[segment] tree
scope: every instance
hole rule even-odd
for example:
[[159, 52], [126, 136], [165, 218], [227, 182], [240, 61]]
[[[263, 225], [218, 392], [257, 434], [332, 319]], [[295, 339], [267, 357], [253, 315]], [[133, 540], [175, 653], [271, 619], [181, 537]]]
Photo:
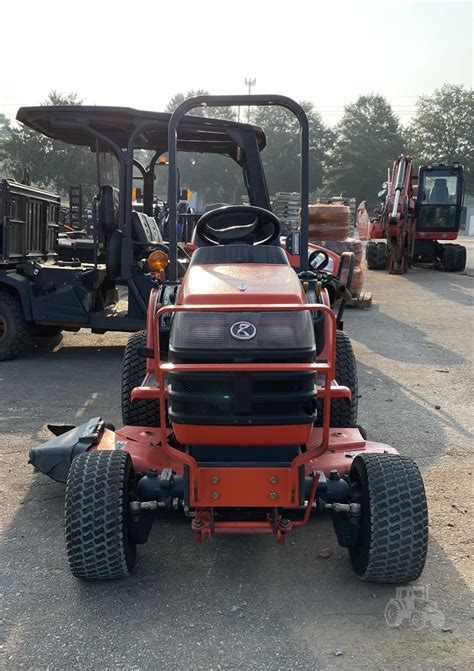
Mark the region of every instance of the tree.
[[[299, 124], [293, 114], [284, 108], [271, 106], [251, 109], [250, 122], [263, 128], [267, 137], [267, 145], [261, 155], [270, 194], [280, 191], [300, 191], [300, 166]], [[224, 157], [201, 154], [193, 154], [186, 157], [180, 156], [179, 162], [183, 184], [187, 183], [193, 189], [206, 193], [207, 199], [228, 202], [240, 202], [240, 197], [245, 194], [241, 171], [235, 163]], [[310, 124], [310, 191], [316, 190], [321, 186], [325, 161], [332, 137], [332, 133], [323, 123], [319, 114], [310, 102], [302, 102], [303, 106], [308, 115]], [[236, 121], [238, 117], [234, 108], [200, 108], [189, 113], [193, 115], [208, 116]], [[209, 94], [206, 90], [198, 90], [174, 95], [166, 109], [171, 112], [187, 97]], [[243, 112], [241, 120], [246, 120], [247, 115]]]
[[0, 113], [0, 143], [4, 141], [6, 139], [8, 139], [9, 135], [10, 125], [11, 127], [10, 120], [2, 113]]
[[465, 166], [466, 190], [470, 193], [474, 193], [474, 91], [457, 85], [446, 84], [429, 96], [421, 96], [417, 103], [417, 110], [410, 130], [411, 136], [410, 151], [419, 163], [448, 163], [459, 162]]
[[[70, 145], [57, 141], [52, 140], [20, 124], [19, 128], [9, 127], [7, 131], [7, 136], [0, 146], [0, 159], [4, 158], [4, 172], [21, 181], [25, 165], [29, 165], [33, 184], [43, 188], [51, 189], [57, 191], [63, 196], [67, 195], [70, 184], [82, 184], [86, 198], [90, 198], [96, 189], [96, 179], [95, 158], [88, 148]], [[75, 93], [63, 94], [52, 90], [42, 104], [46, 106], [55, 105], [78, 105], [82, 103]]]
[[360, 97], [353, 103], [345, 107], [344, 115], [335, 130], [336, 136], [334, 147], [330, 156], [330, 167], [325, 184], [325, 192], [329, 195], [355, 197], [358, 202], [366, 200], [373, 204], [377, 203], [377, 193], [387, 174], [387, 169], [393, 161], [404, 149], [404, 140], [399, 120], [394, 114], [389, 103], [380, 95], [371, 94]]
[[[195, 116], [231, 120], [237, 120], [237, 115], [234, 109], [235, 108], [225, 107], [216, 108], [218, 107], [201, 107], [191, 110], [188, 114]], [[199, 89], [195, 90], [190, 90], [185, 93], [177, 93], [172, 97], [166, 107], [166, 111], [171, 113], [185, 100], [189, 98], [207, 95], [209, 95], [209, 91], [205, 89]]]
[[[267, 145], [262, 153], [262, 162], [264, 166], [268, 187], [271, 194], [281, 191], [300, 191], [300, 142], [299, 123], [295, 116], [290, 111], [278, 106], [257, 107], [251, 116], [251, 122], [262, 127], [266, 134], [267, 140]], [[333, 137], [332, 131], [324, 125], [320, 115], [309, 101], [300, 102], [308, 117], [310, 128], [310, 192], [318, 190], [322, 183], [326, 159]]]
[[[192, 190], [204, 194], [208, 203], [213, 202], [241, 203], [241, 196], [245, 191], [241, 169], [231, 158], [219, 155], [191, 153], [179, 153], [178, 160], [182, 187], [188, 187]], [[201, 107], [190, 111], [189, 115], [204, 117], [230, 120], [235, 121], [237, 116], [234, 108], [205, 108]], [[166, 107], [167, 112], [173, 112], [179, 104], [188, 98], [205, 95], [209, 95], [209, 91], [202, 89], [188, 91], [184, 93], [178, 93], [173, 96]]]
[[5, 141], [9, 138], [10, 134], [10, 120], [2, 113], [0, 113], [0, 178], [5, 177], [4, 170], [4, 156], [2, 152], [2, 148]]

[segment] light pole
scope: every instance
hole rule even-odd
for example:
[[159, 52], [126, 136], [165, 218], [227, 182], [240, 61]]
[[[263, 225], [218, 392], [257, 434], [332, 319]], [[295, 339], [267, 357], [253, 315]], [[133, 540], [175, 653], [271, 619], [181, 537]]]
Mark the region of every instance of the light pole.
[[[245, 85], [248, 86], [248, 94], [251, 95], [251, 90], [256, 84], [256, 78], [252, 78], [250, 76], [249, 78], [245, 78]], [[249, 124], [250, 120], [250, 106], [248, 108], [247, 121]]]

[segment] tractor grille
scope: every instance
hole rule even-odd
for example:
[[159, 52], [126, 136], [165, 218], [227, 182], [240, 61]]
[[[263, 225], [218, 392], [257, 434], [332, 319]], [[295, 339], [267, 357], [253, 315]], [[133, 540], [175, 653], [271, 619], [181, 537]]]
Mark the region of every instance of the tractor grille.
[[170, 373], [168, 377], [169, 407], [169, 415], [172, 422], [186, 424], [221, 425], [241, 426], [283, 424], [301, 424], [315, 422], [315, 376], [311, 373], [226, 373], [219, 374], [199, 373], [194, 374], [180, 373]]
[[[168, 407], [170, 420], [176, 424], [246, 426], [285, 425], [300, 425], [313, 423], [315, 419], [315, 377], [313, 372], [203, 372], [196, 373], [170, 372], [168, 376]], [[312, 318], [308, 311], [254, 312], [183, 312], [175, 313], [171, 329], [169, 358], [172, 363], [231, 363], [306, 363], [314, 361], [316, 349]], [[249, 338], [239, 339], [233, 331], [241, 322], [254, 327], [254, 333]]]

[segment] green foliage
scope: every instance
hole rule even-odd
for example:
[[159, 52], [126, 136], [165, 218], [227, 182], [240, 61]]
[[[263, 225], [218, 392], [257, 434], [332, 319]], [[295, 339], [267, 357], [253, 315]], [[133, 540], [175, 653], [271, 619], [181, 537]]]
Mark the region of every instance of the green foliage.
[[9, 135], [10, 125], [11, 125], [9, 119], [2, 113], [0, 113], [0, 143], [7, 139], [8, 139]]
[[[274, 194], [278, 191], [298, 191], [300, 187], [299, 177], [300, 173], [299, 164], [300, 150], [298, 121], [291, 112], [282, 108], [272, 107], [250, 108], [250, 122], [263, 128], [267, 136], [267, 146], [261, 154], [270, 194]], [[240, 202], [240, 197], [246, 193], [240, 169], [232, 160], [218, 156], [192, 154], [186, 156], [180, 155], [179, 163], [182, 177], [181, 183], [189, 185], [192, 189], [206, 193], [207, 201], [232, 202]], [[332, 133], [323, 123], [319, 114], [310, 102], [302, 102], [303, 106], [308, 115], [310, 124], [310, 191], [316, 190], [321, 186], [326, 156], [333, 137]], [[190, 114], [237, 121], [238, 115], [233, 108], [199, 108]], [[166, 109], [171, 112], [187, 97], [209, 94], [205, 89], [174, 95]], [[240, 120], [246, 123], [248, 115], [247, 108], [241, 108]]]
[[[333, 129], [328, 128], [310, 102], [302, 102], [310, 122], [310, 193], [321, 189], [328, 195], [355, 196], [358, 201], [366, 199], [371, 203], [377, 203], [377, 193], [391, 163], [407, 147], [418, 163], [460, 162], [465, 166], [467, 191], [474, 192], [474, 92], [461, 86], [447, 84], [429, 96], [421, 96], [417, 104], [417, 111], [411, 126], [403, 131], [389, 104], [382, 96], [373, 94], [360, 97], [346, 108], [340, 123]], [[0, 114], [0, 163], [3, 175], [21, 180], [25, 165], [30, 165], [33, 184], [66, 195], [70, 184], [82, 184], [87, 202], [96, 191], [95, 157], [88, 148], [69, 145], [51, 140], [25, 127], [12, 126], [5, 115]], [[270, 194], [280, 191], [299, 191], [299, 133], [298, 122], [289, 111], [278, 107], [263, 107], [250, 109], [250, 122], [264, 128], [268, 144], [261, 154]], [[240, 167], [227, 157], [205, 154], [180, 154], [179, 159], [182, 185], [205, 194], [207, 202], [239, 203], [246, 192]], [[189, 112], [193, 115], [236, 121], [239, 116], [237, 108], [199, 108]], [[42, 105], [75, 105], [82, 103], [76, 94], [51, 91]], [[173, 95], [166, 108], [170, 113], [186, 98], [207, 94], [207, 90], [199, 89]], [[240, 121], [247, 122], [248, 109], [240, 108]]]
[[[59, 192], [63, 196], [67, 196], [70, 184], [82, 184], [87, 202], [92, 196], [96, 189], [96, 179], [95, 158], [88, 148], [70, 145], [50, 139], [20, 124], [19, 128], [8, 126], [0, 144], [0, 160], [3, 159], [5, 176], [13, 177], [18, 180], [22, 180], [23, 170], [27, 164], [31, 167], [30, 173], [33, 185]], [[42, 104], [46, 106], [53, 105], [78, 105], [82, 102], [75, 93], [63, 94], [53, 90]]]
[[[237, 114], [235, 109], [227, 107], [218, 108], [214, 107], [204, 108], [206, 107], [201, 107], [191, 110], [188, 115], [220, 119], [224, 119], [233, 121], [237, 120]], [[190, 90], [185, 93], [177, 93], [172, 97], [166, 107], [165, 111], [171, 113], [185, 100], [194, 97], [209, 95], [209, 91], [205, 89], [198, 89], [196, 90]]]
[[[179, 153], [178, 162], [181, 178], [181, 186], [186, 187], [205, 195], [207, 203], [217, 202], [234, 203], [240, 203], [245, 190], [241, 169], [232, 159], [220, 155], [189, 153]], [[236, 121], [237, 115], [233, 108], [207, 108], [201, 107], [190, 111], [189, 115]], [[170, 100], [166, 108], [166, 112], [173, 112], [180, 103], [191, 97], [209, 95], [209, 91], [202, 89], [175, 94]]]
[[474, 194], [474, 91], [457, 85], [446, 84], [429, 96], [420, 96], [417, 105], [417, 111], [410, 129], [410, 151], [419, 163], [446, 163], [459, 162], [465, 166], [466, 192]]
[[372, 94], [359, 97], [355, 102], [345, 107], [344, 115], [335, 130], [336, 136], [335, 144], [330, 156], [330, 166], [325, 183], [325, 194], [337, 196], [356, 197], [357, 202], [364, 200], [377, 203], [377, 194], [391, 164], [398, 154], [402, 153], [405, 145], [400, 125], [389, 104], [382, 96]]
[[[281, 191], [300, 191], [300, 143], [299, 122], [291, 112], [281, 107], [268, 106], [255, 109], [251, 116], [251, 122], [262, 127], [266, 134], [267, 140], [267, 145], [262, 153], [262, 161], [264, 166], [268, 187], [271, 194]], [[308, 116], [310, 128], [310, 192], [318, 190], [322, 183], [325, 165], [329, 148], [333, 140], [333, 132], [324, 125], [320, 115], [310, 102], [304, 101], [301, 104]]]

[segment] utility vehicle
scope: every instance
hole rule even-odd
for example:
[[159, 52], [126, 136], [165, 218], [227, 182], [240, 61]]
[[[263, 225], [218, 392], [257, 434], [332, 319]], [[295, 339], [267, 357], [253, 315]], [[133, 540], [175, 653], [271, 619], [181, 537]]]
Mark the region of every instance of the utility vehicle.
[[[7, 180], [3, 181], [0, 190], [0, 360], [12, 359], [27, 350], [31, 337], [38, 332], [58, 335], [62, 331], [89, 328], [96, 333], [110, 331], [136, 331], [145, 328], [148, 299], [153, 283], [146, 260], [150, 250], [168, 247], [160, 227], [167, 204], [163, 203], [159, 216], [155, 217], [154, 189], [155, 175], [165, 161], [161, 158], [167, 150], [169, 114], [114, 107], [63, 106], [59, 107], [23, 107], [18, 112], [16, 120], [52, 139], [89, 148], [96, 154], [98, 191], [93, 210], [94, 240], [69, 240], [67, 251], [63, 245], [58, 259], [58, 231], [59, 197]], [[227, 157], [240, 168], [250, 204], [269, 209], [269, 200], [259, 153], [266, 145], [265, 133], [258, 127], [239, 123], [187, 116], [180, 125], [177, 143], [178, 151], [217, 154]], [[141, 173], [142, 201], [138, 209], [134, 209], [132, 195], [134, 171]], [[190, 254], [181, 243], [175, 250], [181, 276], [189, 262]], [[162, 284], [161, 293], [169, 293], [169, 287]], [[152, 157], [143, 163], [143, 156]]]

